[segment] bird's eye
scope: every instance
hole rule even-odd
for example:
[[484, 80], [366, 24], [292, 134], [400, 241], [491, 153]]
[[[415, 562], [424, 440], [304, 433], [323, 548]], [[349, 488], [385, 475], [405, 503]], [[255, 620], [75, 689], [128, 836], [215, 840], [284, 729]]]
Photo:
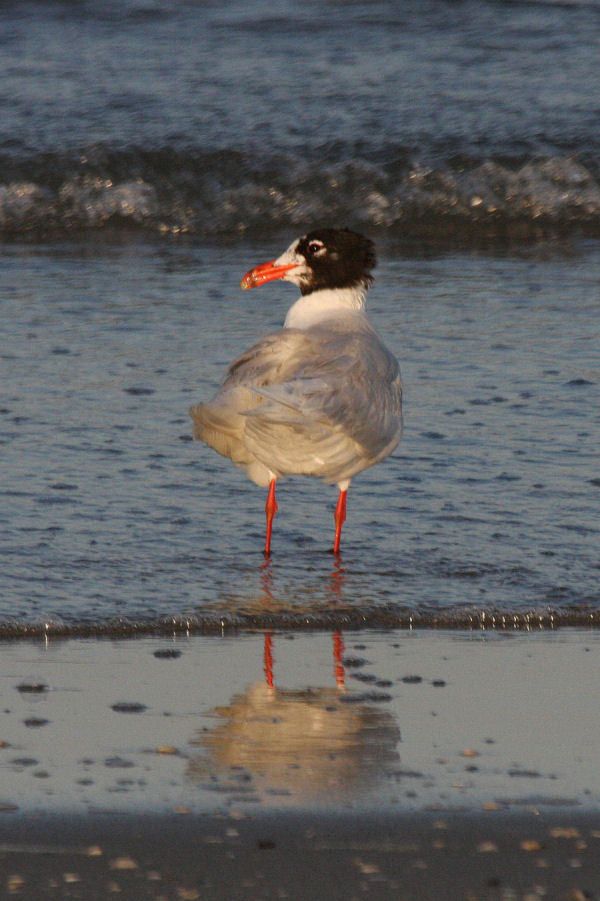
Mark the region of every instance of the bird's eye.
[[315, 254], [319, 252], [319, 251], [323, 249], [323, 245], [319, 242], [314, 241], [309, 244], [308, 249], [311, 254]]

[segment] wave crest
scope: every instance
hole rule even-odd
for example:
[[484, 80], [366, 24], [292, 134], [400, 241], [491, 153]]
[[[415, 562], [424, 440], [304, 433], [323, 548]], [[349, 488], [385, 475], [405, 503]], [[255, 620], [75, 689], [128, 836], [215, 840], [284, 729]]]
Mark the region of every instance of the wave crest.
[[406, 236], [442, 239], [468, 235], [496, 240], [566, 234], [578, 230], [600, 235], [600, 185], [598, 174], [571, 155], [527, 159], [514, 166], [491, 159], [425, 165], [397, 152], [386, 161], [375, 164], [361, 157], [323, 161], [307, 160], [304, 156], [274, 155], [270, 158], [232, 151], [214, 152], [166, 148], [155, 151], [93, 147], [75, 158], [53, 154], [3, 165], [8, 181], [0, 187], [0, 233], [70, 231], [118, 225], [161, 233], [183, 233], [211, 236], [270, 230], [296, 230], [314, 222], [342, 223], [351, 227], [386, 230]]

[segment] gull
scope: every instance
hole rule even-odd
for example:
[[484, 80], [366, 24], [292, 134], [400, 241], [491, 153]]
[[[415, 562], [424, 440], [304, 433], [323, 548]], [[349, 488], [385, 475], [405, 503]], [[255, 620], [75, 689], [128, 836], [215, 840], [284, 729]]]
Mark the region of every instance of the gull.
[[276, 280], [291, 282], [300, 289], [300, 297], [289, 309], [282, 329], [270, 332], [232, 362], [213, 399], [190, 409], [195, 437], [229, 459], [258, 485], [267, 488], [265, 556], [270, 557], [273, 519], [278, 509], [275, 494], [276, 482], [284, 476], [294, 474], [313, 476], [338, 486], [333, 552], [338, 556], [348, 489], [355, 474], [386, 459], [397, 446], [402, 434], [402, 388], [398, 362], [371, 325], [365, 311], [365, 301], [376, 260], [373, 242], [360, 234], [341, 228], [318, 228], [295, 240], [280, 257], [249, 270], [240, 284], [245, 290]]

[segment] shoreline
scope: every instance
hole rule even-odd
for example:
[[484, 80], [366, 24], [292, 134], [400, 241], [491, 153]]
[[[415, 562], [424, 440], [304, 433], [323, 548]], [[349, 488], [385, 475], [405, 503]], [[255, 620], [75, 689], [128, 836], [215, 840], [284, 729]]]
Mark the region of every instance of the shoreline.
[[338, 812], [327, 814], [273, 812], [247, 815], [133, 814], [46, 815], [3, 813], [0, 822], [0, 860], [6, 897], [59, 899], [124, 897], [131, 901], [160, 901], [205, 899], [229, 901], [284, 898], [296, 901], [311, 899], [397, 898], [483, 901], [545, 898], [578, 901], [600, 897], [600, 872], [597, 861], [600, 848], [600, 812], [542, 810], [535, 812], [485, 812], [437, 811], [414, 813]]
[[600, 628], [600, 615], [593, 610], [563, 612], [549, 609], [541, 613], [537, 611], [476, 611], [459, 615], [455, 609], [429, 619], [418, 613], [399, 613], [374, 606], [367, 609], [338, 604], [319, 616], [317, 609], [303, 612], [222, 614], [217, 612], [212, 617], [191, 615], [145, 621], [111, 620], [105, 623], [62, 623], [49, 617], [47, 621], [16, 623], [12, 621], [0, 622], [0, 642], [15, 643], [32, 641], [84, 639], [95, 640], [131, 640], [149, 638], [220, 636], [239, 638], [257, 633], [271, 632], [280, 635], [292, 632], [307, 634], [341, 630], [350, 634], [367, 630], [380, 629], [410, 633], [415, 631], [504, 635], [531, 633], [555, 634], [560, 630], [586, 630], [597, 633]]

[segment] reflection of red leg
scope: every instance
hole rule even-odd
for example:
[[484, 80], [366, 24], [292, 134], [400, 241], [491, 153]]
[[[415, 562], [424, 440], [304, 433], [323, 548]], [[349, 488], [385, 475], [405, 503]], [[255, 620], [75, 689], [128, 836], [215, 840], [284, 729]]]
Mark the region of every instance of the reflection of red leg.
[[266, 633], [264, 637], [264, 669], [267, 685], [270, 689], [274, 687], [273, 669], [273, 654], [272, 650], [273, 646], [273, 638], [272, 633]]
[[275, 491], [276, 479], [272, 479], [270, 483], [268, 495], [265, 508], [267, 524], [266, 533], [265, 551], [264, 552], [266, 556], [270, 555], [271, 538], [273, 518], [278, 509], [275, 496]]
[[339, 496], [335, 512], [335, 520], [336, 528], [333, 552], [338, 555], [339, 551], [341, 534], [342, 527], [346, 517], [346, 504], [347, 490], [340, 490]]
[[342, 633], [340, 631], [336, 631], [333, 635], [334, 659], [334, 668], [337, 687], [343, 687], [345, 683], [345, 675], [343, 662], [344, 644]]

